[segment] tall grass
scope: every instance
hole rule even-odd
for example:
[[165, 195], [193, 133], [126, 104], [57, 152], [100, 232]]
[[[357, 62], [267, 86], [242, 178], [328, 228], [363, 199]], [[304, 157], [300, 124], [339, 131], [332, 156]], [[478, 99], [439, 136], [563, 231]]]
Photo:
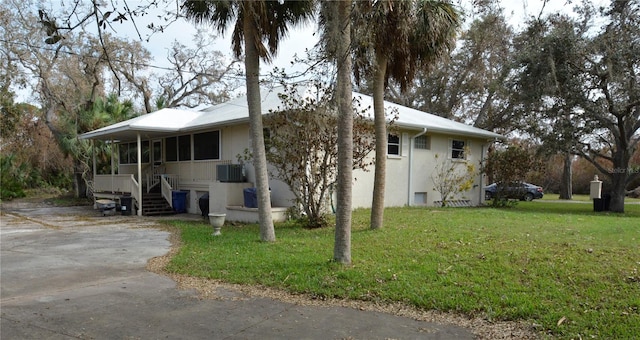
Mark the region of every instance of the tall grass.
[[167, 268], [173, 272], [245, 284], [259, 284], [311, 295], [377, 301], [401, 301], [421, 308], [455, 312], [497, 320], [522, 320], [541, 325], [544, 332], [563, 338], [633, 338], [640, 333], [640, 205], [627, 205], [625, 214], [593, 213], [590, 204], [566, 204], [539, 202], [524, 202], [511, 209], [472, 208], [458, 209], [393, 208], [385, 210], [385, 229], [375, 231], [367, 230], [369, 210], [354, 211], [352, 239], [353, 266], [343, 267], [332, 262], [333, 228], [305, 230], [291, 222], [276, 226], [278, 241], [272, 244], [258, 242], [258, 226], [224, 227], [222, 237], [212, 237], [209, 225], [183, 222], [171, 222], [181, 228], [183, 245]]

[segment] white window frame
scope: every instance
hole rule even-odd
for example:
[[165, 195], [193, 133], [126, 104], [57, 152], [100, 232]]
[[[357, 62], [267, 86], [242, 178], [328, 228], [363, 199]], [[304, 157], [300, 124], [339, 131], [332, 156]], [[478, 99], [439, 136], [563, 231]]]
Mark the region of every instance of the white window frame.
[[[449, 142], [449, 159], [462, 161], [466, 160], [468, 155], [466, 154], [465, 149], [469, 149], [469, 141], [460, 139], [450, 139]], [[454, 148], [454, 143], [456, 143], [457, 142], [461, 142], [463, 143], [462, 148]], [[461, 155], [461, 157], [454, 157], [454, 153], [459, 156]]]
[[[387, 156], [395, 157], [399, 157], [401, 154], [402, 139], [402, 135], [397, 134], [399, 135], [388, 134], [387, 139], [388, 137], [387, 144]], [[391, 153], [389, 152], [390, 146], [396, 146], [397, 148], [397, 153]], [[391, 138], [392, 136], [397, 138], [398, 139], [397, 143], [393, 143], [391, 142]]]

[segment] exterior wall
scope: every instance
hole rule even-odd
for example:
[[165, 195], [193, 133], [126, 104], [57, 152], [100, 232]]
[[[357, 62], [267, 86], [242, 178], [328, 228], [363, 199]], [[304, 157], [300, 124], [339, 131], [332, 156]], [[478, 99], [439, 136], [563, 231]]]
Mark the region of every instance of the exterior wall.
[[[237, 163], [237, 155], [242, 154], [245, 149], [249, 147], [248, 140], [248, 125], [244, 124], [219, 128], [220, 132], [220, 160], [194, 160], [188, 161], [166, 162], [166, 173], [179, 175], [179, 190], [188, 191], [187, 198], [187, 213], [200, 214], [199, 203], [199, 199], [206, 193], [210, 193], [210, 202], [215, 203], [220, 197], [216, 196], [216, 192], [211, 192], [210, 187], [211, 183], [215, 183], [217, 176], [217, 165], [222, 164]], [[206, 131], [195, 131], [190, 134], [204, 132]]]
[[[425, 134], [430, 138], [430, 150], [416, 149], [413, 144], [413, 138], [420, 132], [406, 130], [400, 132], [400, 155], [387, 155], [385, 206], [391, 207], [395, 206], [420, 205], [433, 206], [435, 201], [441, 201], [440, 194], [434, 190], [434, 184], [431, 177], [435, 170], [437, 163], [450, 157], [452, 139], [463, 140], [470, 149], [467, 159], [479, 168], [479, 163], [484, 155], [486, 140], [430, 133]], [[220, 160], [212, 160], [165, 162], [166, 173], [179, 175], [179, 190], [188, 191], [187, 200], [187, 212], [196, 214], [200, 214], [198, 202], [201, 196], [208, 192], [211, 194], [210, 204], [220, 206], [223, 202], [216, 203], [215, 192], [211, 191], [211, 185], [216, 182], [216, 164], [238, 163], [238, 155], [243, 155], [246, 150], [251, 148], [248, 124], [221, 127], [221, 149]], [[371, 207], [375, 171], [372, 165], [368, 171], [354, 170], [353, 208]], [[270, 176], [272, 207], [287, 207], [292, 205], [293, 194], [286, 184]], [[474, 205], [479, 205], [484, 201], [482, 177], [477, 175], [471, 190], [454, 198], [468, 200]], [[252, 187], [255, 182], [255, 172], [251, 163], [245, 162], [245, 169], [248, 185]], [[118, 172], [122, 174], [132, 173], [137, 175], [137, 165], [133, 164], [119, 165]], [[412, 158], [412, 170], [410, 175], [410, 158]], [[435, 156], [436, 154], [440, 155], [437, 162]], [[148, 166], [147, 162], [143, 167]]]
[[[458, 160], [451, 160], [451, 143], [453, 139], [465, 141], [470, 152], [467, 156], [466, 160], [475, 166], [476, 170], [480, 170], [480, 162], [484, 155], [486, 140], [476, 139], [472, 139], [465, 137], [434, 134], [428, 135], [431, 136], [431, 150], [414, 149], [412, 193], [408, 196], [412, 201], [411, 205], [424, 205], [433, 206], [435, 201], [441, 201], [442, 197], [436, 190], [432, 177], [438, 164], [441, 164], [444, 160], [455, 162]], [[484, 195], [481, 195], [482, 181], [482, 176], [478, 173], [475, 177], [472, 189], [466, 192], [449, 199], [455, 199], [470, 200], [472, 205], [476, 206], [484, 202]], [[422, 195], [418, 194], [418, 202], [416, 202], [416, 193], [423, 193], [427, 196], [424, 203], [419, 201]]]
[[[390, 207], [398, 206], [417, 205], [433, 206], [435, 201], [441, 201], [441, 195], [435, 190], [432, 175], [435, 171], [437, 163], [450, 158], [450, 146], [453, 139], [465, 141], [471, 151], [466, 159], [479, 169], [485, 146], [486, 140], [430, 133], [426, 133], [430, 140], [430, 149], [416, 149], [411, 139], [420, 132], [414, 131], [400, 131], [401, 141], [400, 155], [387, 155], [385, 206]], [[368, 172], [358, 170], [354, 171], [353, 208], [371, 207], [374, 178], [375, 173], [372, 165]], [[473, 186], [471, 190], [452, 199], [459, 199], [470, 200], [472, 205], [479, 205], [484, 201], [484, 197], [481, 193], [482, 183], [481, 174], [475, 177]], [[413, 158], [412, 163], [411, 185], [409, 185], [409, 171], [410, 157]], [[435, 154], [440, 155], [436, 161]], [[409, 150], [410, 146], [413, 150]]]

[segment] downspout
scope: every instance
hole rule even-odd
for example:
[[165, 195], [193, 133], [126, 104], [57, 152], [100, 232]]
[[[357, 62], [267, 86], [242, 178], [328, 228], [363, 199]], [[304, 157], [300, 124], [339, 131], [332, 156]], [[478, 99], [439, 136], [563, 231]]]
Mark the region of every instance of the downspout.
[[412, 188], [413, 174], [413, 154], [415, 139], [416, 138], [423, 135], [427, 133], [427, 128], [423, 128], [421, 132], [411, 137], [409, 144], [409, 152], [408, 181], [407, 204], [408, 206], [412, 206], [413, 200], [412, 194], [413, 190]]
[[141, 138], [139, 131], [137, 134], [137, 160], [138, 182], [138, 198], [140, 199], [138, 213], [137, 211], [138, 216], [142, 216], [142, 178], [141, 159], [142, 161]]

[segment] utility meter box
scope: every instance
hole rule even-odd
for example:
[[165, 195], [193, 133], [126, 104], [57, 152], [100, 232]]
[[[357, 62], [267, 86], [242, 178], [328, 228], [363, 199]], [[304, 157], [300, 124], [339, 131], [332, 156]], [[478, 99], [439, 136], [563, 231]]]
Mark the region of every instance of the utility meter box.
[[590, 198], [593, 199], [599, 199], [601, 198], [602, 186], [602, 181], [599, 181], [597, 174], [595, 177], [594, 175], [594, 180], [590, 182]]

